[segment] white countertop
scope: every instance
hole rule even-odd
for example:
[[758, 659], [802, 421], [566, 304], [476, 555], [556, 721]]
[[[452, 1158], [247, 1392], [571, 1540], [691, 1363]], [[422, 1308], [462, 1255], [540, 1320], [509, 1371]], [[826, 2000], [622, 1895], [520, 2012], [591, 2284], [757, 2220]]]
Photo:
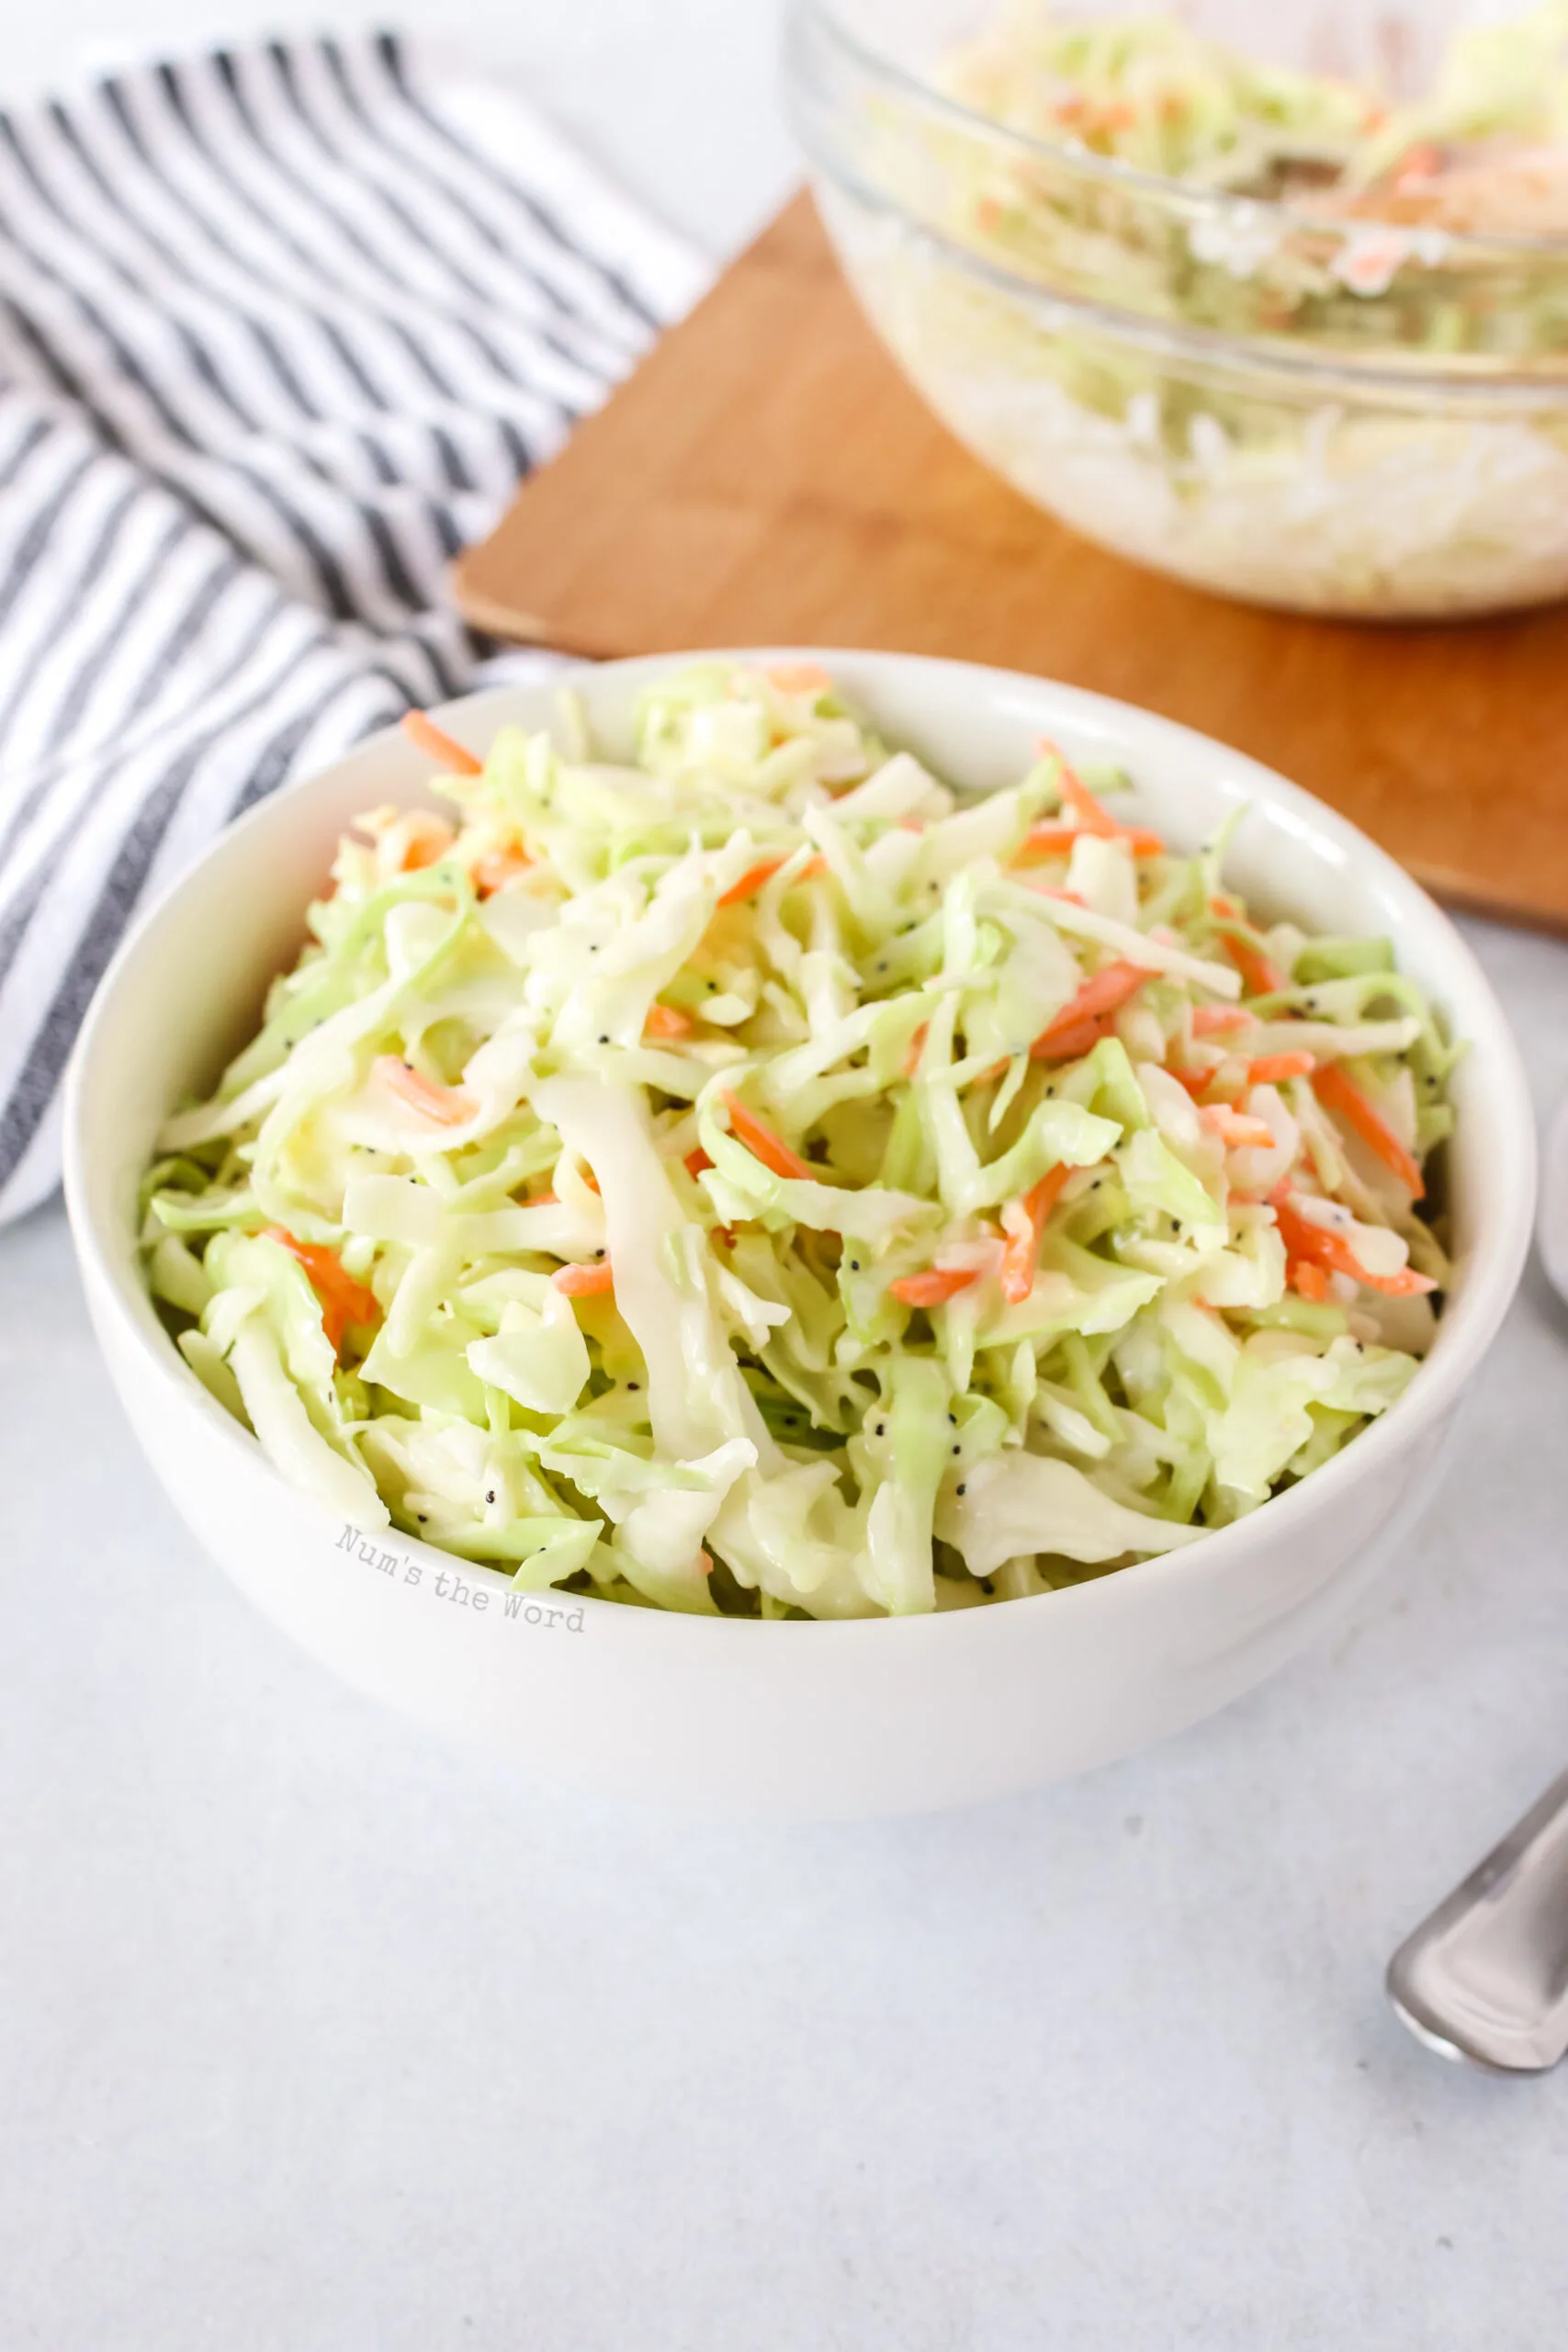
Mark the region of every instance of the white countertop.
[[[1462, 1420], [1441, 1502], [1351, 1631], [1222, 1718], [1149, 1755], [1037, 1798], [947, 1818], [791, 1829], [699, 1822], [539, 1790], [374, 1710], [290, 1650], [201, 1558], [142, 1466], [95, 1354], [58, 1209], [0, 1237], [0, 2345], [61, 2352], [430, 2352], [462, 2346], [548, 2352], [1540, 2352], [1562, 2335], [1568, 2076], [1510, 2084], [1449, 2068], [1416, 2047], [1383, 2004], [1380, 1973], [1392, 1945], [1562, 1766], [1568, 1745], [1563, 1414], [1568, 1325], [1534, 1272]], [[524, 61], [543, 96], [716, 252], [762, 214], [789, 176], [769, 81], [770, 11], [747, 0], [661, 0], [657, 44], [639, 0], [533, 9], [529, 30], [473, 1], [441, 14]], [[1568, 1087], [1568, 948], [1475, 925], [1546, 1108]], [[12, 80], [60, 80], [78, 31], [117, 30], [111, 0], [60, 2], [8, 38]], [[278, 10], [176, 4], [147, 15], [154, 31], [278, 22]]]

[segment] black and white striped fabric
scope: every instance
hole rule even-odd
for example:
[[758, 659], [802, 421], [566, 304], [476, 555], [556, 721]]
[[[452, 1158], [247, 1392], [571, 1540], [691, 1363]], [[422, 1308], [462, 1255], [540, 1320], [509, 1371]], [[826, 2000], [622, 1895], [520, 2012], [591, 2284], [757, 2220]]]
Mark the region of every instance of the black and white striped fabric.
[[495, 650], [467, 630], [444, 593], [448, 561], [700, 288], [702, 267], [511, 96], [438, 74], [390, 36], [264, 46], [121, 74], [67, 102], [0, 116], [0, 1218], [42, 1200], [58, 1180], [59, 1078], [82, 1015], [129, 917], [217, 830], [258, 798], [411, 705], [438, 701], [471, 684]]

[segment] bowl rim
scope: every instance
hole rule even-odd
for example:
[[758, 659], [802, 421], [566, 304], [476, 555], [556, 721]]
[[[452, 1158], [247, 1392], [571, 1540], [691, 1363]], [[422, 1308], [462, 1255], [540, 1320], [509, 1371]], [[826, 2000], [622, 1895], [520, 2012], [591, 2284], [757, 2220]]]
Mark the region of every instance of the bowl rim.
[[[1494, 1157], [1500, 1174], [1491, 1214], [1476, 1235], [1461, 1288], [1442, 1319], [1438, 1341], [1400, 1398], [1325, 1465], [1228, 1526], [1204, 1532], [1201, 1542], [1074, 1585], [1001, 1604], [898, 1616], [801, 1621], [701, 1615], [639, 1607], [573, 1591], [569, 1601], [625, 1626], [730, 1628], [714, 1638], [791, 1637], [801, 1622], [816, 1625], [820, 1641], [943, 1639], [932, 1628], [993, 1622], [1018, 1627], [1018, 1610], [1089, 1613], [1134, 1606], [1141, 1592], [1193, 1572], [1193, 1566], [1258, 1545], [1372, 1477], [1443, 1419], [1481, 1362], [1512, 1303], [1531, 1241], [1539, 1156], [1533, 1110], [1519, 1051], [1491, 981], [1452, 920], [1404, 868], [1344, 816], [1266, 764], [1203, 732], [1126, 701], [1033, 673], [942, 657], [864, 648], [780, 645], [681, 650], [569, 664], [548, 680], [491, 686], [430, 707], [433, 716], [462, 735], [465, 723], [501, 723], [519, 695], [612, 676], [633, 681], [706, 662], [753, 665], [808, 659], [834, 673], [846, 666], [973, 681], [980, 693], [1005, 687], [1046, 694], [1087, 719], [1134, 724], [1190, 754], [1218, 761], [1253, 786], [1253, 797], [1325, 839], [1419, 922], [1435, 929], [1446, 968], [1474, 1000], [1467, 1040], [1493, 1065], [1502, 1116]], [[158, 1384], [197, 1411], [219, 1445], [275, 1485], [295, 1508], [320, 1515], [324, 1534], [335, 1522], [316, 1498], [293, 1486], [197, 1377], [157, 1321], [150, 1297], [136, 1280], [137, 1251], [94, 1216], [89, 1126], [98, 1041], [118, 987], [152, 935], [188, 894], [197, 894], [210, 866], [367, 753], [401, 741], [396, 722], [366, 734], [324, 767], [280, 787], [211, 840], [131, 923], [98, 984], [70, 1060], [63, 1089], [64, 1193], [75, 1247], [93, 1293]], [[395, 1540], [416, 1558], [512, 1589], [506, 1575], [397, 1530]]]
[[[847, 25], [837, 0], [790, 0], [790, 17], [797, 22], [812, 21], [850, 57], [895, 90], [914, 97], [957, 124], [1015, 148], [1020, 153], [1066, 164], [1090, 180], [1145, 197], [1180, 212], [1218, 217], [1243, 206], [1254, 212], [1343, 237], [1350, 228], [1420, 233], [1408, 224], [1371, 217], [1348, 224], [1342, 218], [1288, 208], [1273, 198], [1257, 198], [1198, 187], [1191, 182], [1152, 172], [1113, 157], [1100, 156], [1069, 141], [1056, 141], [1002, 123], [964, 104]], [[1444, 230], [1445, 257], [1492, 263], [1513, 258], [1548, 260], [1568, 256], [1568, 237], [1484, 236]]]
[[[1466, 418], [1495, 410], [1511, 419], [1539, 412], [1554, 419], [1568, 401], [1568, 362], [1548, 368], [1476, 372], [1385, 356], [1363, 358], [1352, 351], [1293, 344], [1289, 337], [1240, 334], [1108, 305], [1081, 293], [1043, 286], [941, 229], [820, 153], [803, 130], [800, 141], [817, 177], [856, 205], [898, 220], [906, 232], [937, 253], [947, 266], [1035, 311], [1058, 314], [1038, 322], [1046, 334], [1066, 329], [1139, 348], [1158, 361], [1177, 364], [1192, 375], [1245, 369], [1250, 397], [1354, 401], [1359, 408], [1403, 408]], [[854, 263], [844, 256], [852, 283], [860, 277]]]

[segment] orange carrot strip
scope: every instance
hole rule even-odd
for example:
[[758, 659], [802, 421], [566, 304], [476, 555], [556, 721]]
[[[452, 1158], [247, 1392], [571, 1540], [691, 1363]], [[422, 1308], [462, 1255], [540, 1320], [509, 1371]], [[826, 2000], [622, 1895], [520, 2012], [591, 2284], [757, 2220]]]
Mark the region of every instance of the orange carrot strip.
[[730, 1114], [731, 1129], [737, 1139], [773, 1172], [782, 1178], [815, 1181], [818, 1173], [807, 1161], [787, 1146], [776, 1133], [751, 1112], [731, 1090], [721, 1096]]
[[688, 1172], [694, 1180], [702, 1171], [714, 1164], [703, 1147], [698, 1145], [685, 1157], [682, 1163]]
[[440, 728], [422, 710], [409, 710], [402, 715], [401, 727], [410, 740], [447, 772], [472, 775], [483, 773], [483, 762]]
[[1206, 1004], [1195, 1006], [1191, 1018], [1192, 1033], [1198, 1036], [1225, 1034], [1250, 1026], [1257, 1017], [1239, 1006], [1224, 1004]]
[[[1237, 938], [1227, 933], [1222, 937], [1222, 944], [1242, 978], [1246, 992], [1256, 996], [1278, 992], [1287, 985], [1285, 977], [1270, 960], [1249, 941]], [[1210, 902], [1210, 910], [1219, 921], [1235, 923], [1243, 920], [1233, 901], [1217, 894]]]
[[1222, 941], [1226, 953], [1241, 976], [1246, 992], [1252, 996], [1262, 996], [1277, 992], [1286, 985], [1284, 977], [1274, 964], [1249, 943], [1226, 934]]
[[694, 1024], [689, 1016], [678, 1009], [656, 1001], [650, 1007], [645, 1023], [644, 1035], [650, 1038], [670, 1040], [685, 1037], [693, 1035]]
[[472, 869], [473, 881], [481, 898], [488, 897], [530, 868], [531, 861], [519, 850], [488, 852], [477, 861]]
[[1405, 1296], [1427, 1295], [1438, 1288], [1436, 1281], [1407, 1267], [1394, 1275], [1385, 1277], [1374, 1276], [1363, 1270], [1359, 1278], [1366, 1286], [1390, 1296]]
[[1022, 1303], [1032, 1292], [1040, 1243], [1048, 1216], [1070, 1172], [1065, 1164], [1044, 1174], [1021, 1202], [1025, 1222], [1020, 1229], [1010, 1232], [1004, 1248], [1001, 1271], [1001, 1287], [1005, 1297], [1011, 1303]]
[[1442, 151], [1430, 141], [1416, 141], [1411, 145], [1398, 160], [1393, 168], [1393, 187], [1402, 192], [1422, 184], [1442, 171]]
[[908, 1079], [913, 1080], [918, 1070], [929, 1029], [929, 1023], [922, 1023], [911, 1037], [903, 1066], [903, 1075]]
[[378, 1057], [373, 1066], [392, 1091], [415, 1110], [438, 1125], [454, 1125], [464, 1123], [474, 1114], [474, 1102], [460, 1090], [434, 1084], [400, 1057], [392, 1055]]
[[1172, 1068], [1168, 1073], [1197, 1101], [1207, 1090], [1218, 1074], [1218, 1070], [1193, 1070]]
[[1037, 740], [1040, 753], [1055, 760], [1060, 772], [1058, 786], [1059, 796], [1064, 805], [1073, 809], [1081, 827], [1109, 839], [1117, 829], [1116, 820], [1082, 782], [1058, 747], [1046, 737]]
[[1084, 981], [1069, 1002], [1047, 1026], [1030, 1048], [1035, 1058], [1061, 1057], [1063, 1037], [1076, 1033], [1086, 1020], [1112, 1012], [1125, 1003], [1152, 976], [1147, 969], [1124, 961], [1113, 962]]
[[1406, 1267], [1390, 1277], [1374, 1275], [1362, 1266], [1348, 1245], [1340, 1236], [1304, 1218], [1290, 1206], [1282, 1187], [1270, 1197], [1289, 1259], [1303, 1259], [1333, 1272], [1346, 1273], [1361, 1284], [1387, 1295], [1401, 1296], [1427, 1294], [1438, 1287], [1433, 1279]]
[[896, 1280], [888, 1285], [891, 1295], [912, 1307], [930, 1307], [942, 1304], [972, 1284], [978, 1278], [975, 1269], [931, 1269]]
[[1277, 1084], [1292, 1079], [1312, 1075], [1316, 1064], [1316, 1057], [1311, 1051], [1300, 1050], [1258, 1057], [1250, 1061], [1247, 1068], [1248, 1084]]
[[551, 1277], [553, 1287], [568, 1297], [601, 1295], [613, 1292], [614, 1287], [613, 1269], [608, 1259], [590, 1264], [562, 1264]]
[[1426, 1190], [1419, 1165], [1393, 1132], [1372, 1102], [1338, 1064], [1330, 1063], [1314, 1074], [1313, 1089], [1325, 1107], [1339, 1114], [1416, 1200], [1422, 1198]]
[[1200, 1115], [1202, 1124], [1229, 1148], [1271, 1148], [1276, 1139], [1266, 1122], [1237, 1112], [1226, 1104], [1201, 1107]]
[[1046, 820], [1036, 824], [1029, 830], [1020, 846], [1019, 856], [1028, 854], [1044, 855], [1070, 853], [1086, 830], [1081, 826], [1055, 820]]
[[1039, 1039], [1031, 1049], [1031, 1057], [1058, 1061], [1077, 1060], [1089, 1054], [1103, 1039], [1113, 1033], [1111, 1016], [1101, 1015], [1089, 1018], [1054, 1032], [1049, 1043]]
[[776, 856], [761, 862], [749, 870], [727, 890], [720, 894], [716, 903], [720, 907], [729, 906], [747, 899], [762, 887], [787, 861], [784, 856]]
[[1107, 839], [1113, 838], [1120, 830], [1116, 820], [1084, 784], [1056, 747], [1046, 745], [1058, 762], [1061, 772], [1058, 787], [1062, 802], [1074, 810], [1081, 827]]
[[1288, 1263], [1287, 1282], [1303, 1298], [1314, 1302], [1321, 1302], [1327, 1298], [1329, 1287], [1328, 1272], [1325, 1268], [1310, 1261], [1296, 1260]]
[[381, 1309], [373, 1291], [345, 1272], [335, 1253], [326, 1246], [301, 1242], [281, 1227], [273, 1225], [262, 1228], [263, 1235], [288, 1250], [301, 1264], [321, 1305], [323, 1329], [335, 1355], [341, 1355], [343, 1339], [348, 1326], [372, 1323], [379, 1318]]
[[474, 1114], [474, 1101], [459, 1089], [438, 1086], [395, 1055], [378, 1057], [372, 1067], [381, 1075], [389, 1088], [410, 1105], [435, 1124], [448, 1126], [463, 1123]]
[[809, 662], [781, 665], [766, 670], [763, 673], [769, 684], [783, 694], [820, 693], [829, 689], [831, 682], [828, 673], [819, 664]]
[[440, 861], [451, 849], [455, 837], [452, 827], [440, 819], [430, 815], [412, 829], [401, 863], [401, 871], [408, 872], [422, 870]]
[[1101, 828], [1082, 823], [1075, 825], [1046, 821], [1031, 828], [1021, 845], [1019, 854], [1044, 855], [1069, 853], [1086, 832], [1122, 842], [1134, 858], [1162, 855], [1166, 846], [1161, 836], [1146, 829], [1123, 827], [1112, 821], [1112, 831], [1107, 834]]

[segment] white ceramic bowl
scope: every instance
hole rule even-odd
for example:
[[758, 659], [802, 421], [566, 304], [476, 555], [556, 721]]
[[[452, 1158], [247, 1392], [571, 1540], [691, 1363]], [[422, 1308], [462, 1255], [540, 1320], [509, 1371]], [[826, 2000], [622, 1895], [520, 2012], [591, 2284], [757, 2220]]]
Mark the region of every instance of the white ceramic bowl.
[[[517, 1596], [503, 1577], [404, 1537], [352, 1537], [283, 1479], [194, 1378], [159, 1325], [137, 1273], [132, 1200], [162, 1116], [186, 1088], [207, 1086], [253, 1026], [266, 981], [292, 956], [341, 831], [367, 805], [427, 798], [426, 763], [394, 732], [372, 739], [330, 770], [267, 800], [218, 842], [135, 930], [106, 975], [72, 1067], [66, 1114], [67, 1193], [90, 1309], [124, 1406], [159, 1476], [197, 1536], [255, 1604], [313, 1655], [365, 1691], [556, 1778], [733, 1810], [861, 1815], [952, 1804], [1052, 1781], [1155, 1741], [1228, 1703], [1343, 1614], [1431, 1494], [1451, 1413], [1510, 1302], [1528, 1242], [1535, 1182], [1533, 1125], [1516, 1050], [1489, 985], [1449, 921], [1394, 864], [1328, 808], [1246, 758], [1186, 729], [1106, 699], [1032, 678], [933, 660], [849, 651], [821, 656], [850, 695], [945, 775], [979, 790], [1016, 778], [1042, 731], [1077, 756], [1124, 761], [1150, 819], [1174, 841], [1194, 845], [1237, 800], [1252, 805], [1228, 870], [1242, 889], [1314, 929], [1386, 933], [1472, 1046], [1456, 1077], [1459, 1132], [1451, 1156], [1459, 1272], [1436, 1346], [1401, 1404], [1303, 1484], [1194, 1547], [1065, 1591], [983, 1609], [897, 1621], [804, 1623], [691, 1618], [567, 1596]], [[576, 679], [602, 740], [624, 741], [634, 695], [681, 656], [585, 669]], [[439, 714], [453, 731], [481, 749], [502, 720], [547, 724], [553, 690], [542, 686], [476, 695]]]

